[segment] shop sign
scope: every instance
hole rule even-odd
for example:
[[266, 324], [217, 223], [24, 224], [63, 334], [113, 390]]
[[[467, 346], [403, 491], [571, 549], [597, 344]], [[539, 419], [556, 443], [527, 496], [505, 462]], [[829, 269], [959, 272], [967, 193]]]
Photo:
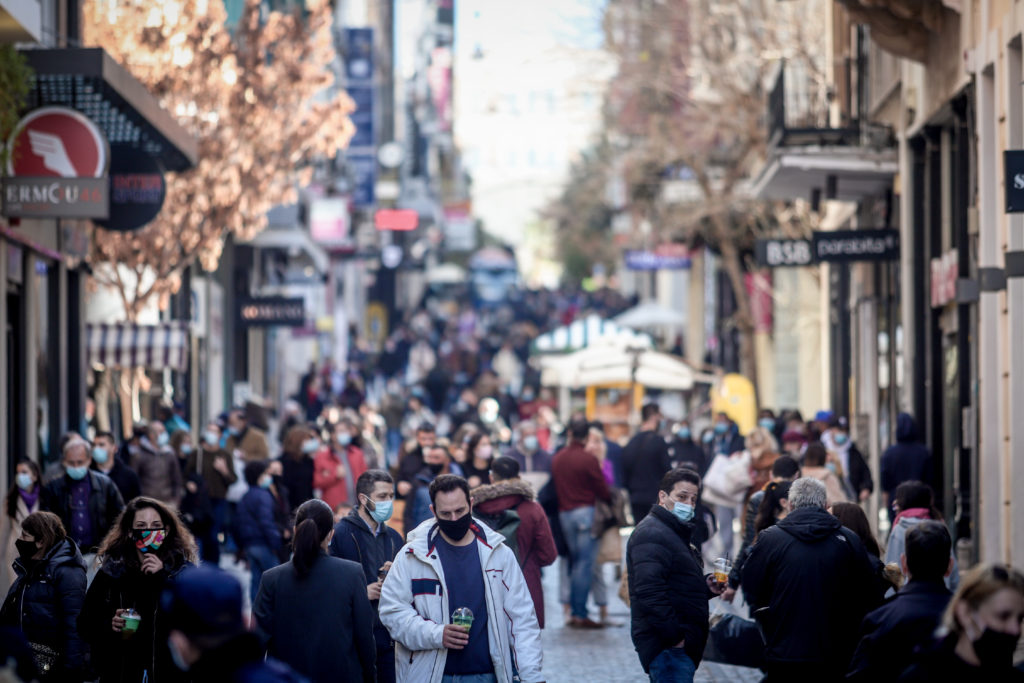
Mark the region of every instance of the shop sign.
[[374, 218], [376, 230], [381, 231], [413, 231], [418, 227], [419, 219], [419, 215], [415, 210], [409, 209], [381, 209], [376, 212]]
[[46, 218], [106, 218], [108, 210], [108, 193], [105, 178], [109, 161], [108, 145], [99, 127], [87, 117], [75, 110], [61, 107], [44, 107], [28, 113], [15, 127], [7, 143], [10, 154], [7, 164], [7, 178], [3, 179], [2, 214], [9, 217]]
[[349, 209], [347, 199], [334, 197], [330, 198], [315, 199], [311, 201], [309, 214], [310, 232], [312, 239], [317, 243], [329, 249], [349, 244]]
[[109, 179], [110, 193], [109, 216], [104, 220], [96, 220], [98, 224], [109, 230], [128, 232], [144, 227], [158, 215], [162, 208], [167, 193], [163, 170], [158, 161], [151, 155], [143, 150], [124, 146], [117, 146], [113, 149]]
[[304, 326], [306, 322], [303, 297], [254, 297], [240, 300], [238, 311], [238, 323], [244, 327], [269, 327], [274, 326], [297, 327]]
[[1004, 150], [1005, 212], [1010, 213], [1024, 212], [1024, 150]]
[[899, 231], [887, 229], [868, 229], [866, 230], [847, 230], [814, 232], [812, 240], [812, 254], [817, 262], [842, 262], [885, 261], [898, 260], [900, 253], [899, 246]]
[[760, 239], [755, 242], [755, 255], [757, 263], [762, 266], [770, 268], [813, 265], [814, 261], [811, 241], [804, 239]]
[[691, 268], [691, 258], [689, 250], [685, 245], [677, 244], [662, 244], [652, 251], [648, 250], [628, 250], [624, 252], [624, 260], [627, 269], [644, 271], [651, 270], [683, 270]]
[[941, 256], [931, 259], [930, 282], [931, 306], [935, 308], [941, 308], [956, 299], [956, 284], [959, 276], [958, 269], [958, 254], [954, 249]]

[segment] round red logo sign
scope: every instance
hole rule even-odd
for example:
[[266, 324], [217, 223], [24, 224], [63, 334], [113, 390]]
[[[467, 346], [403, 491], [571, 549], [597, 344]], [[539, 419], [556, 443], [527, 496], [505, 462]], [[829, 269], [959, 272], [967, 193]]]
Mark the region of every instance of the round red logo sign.
[[16, 176], [82, 178], [87, 177], [103, 177], [107, 170], [109, 159], [108, 145], [102, 132], [96, 124], [78, 111], [61, 107], [45, 107], [30, 112], [15, 127], [8, 144], [11, 153], [8, 163], [8, 174]]

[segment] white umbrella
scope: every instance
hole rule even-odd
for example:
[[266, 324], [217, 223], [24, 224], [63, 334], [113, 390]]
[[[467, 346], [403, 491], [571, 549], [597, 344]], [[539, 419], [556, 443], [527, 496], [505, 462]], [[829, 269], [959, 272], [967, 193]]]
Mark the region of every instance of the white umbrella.
[[644, 328], [662, 326], [683, 326], [686, 322], [686, 318], [682, 313], [665, 307], [654, 301], [645, 301], [614, 318], [615, 322], [622, 326], [636, 328]]
[[651, 388], [686, 391], [693, 388], [694, 382], [705, 382], [709, 379], [704, 375], [696, 372], [682, 360], [668, 354], [649, 350], [608, 345], [589, 348], [564, 357], [542, 359], [542, 384], [549, 386], [581, 387], [594, 385], [631, 383], [634, 379], [638, 384]]

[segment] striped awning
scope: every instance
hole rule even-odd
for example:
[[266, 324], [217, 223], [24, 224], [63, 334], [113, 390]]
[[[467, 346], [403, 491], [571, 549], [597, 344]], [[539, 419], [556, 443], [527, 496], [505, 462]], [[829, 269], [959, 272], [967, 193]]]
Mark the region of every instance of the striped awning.
[[88, 363], [121, 368], [142, 367], [153, 369], [187, 370], [189, 350], [189, 327], [187, 322], [176, 321], [150, 325], [126, 323], [104, 324], [90, 324], [86, 326]]

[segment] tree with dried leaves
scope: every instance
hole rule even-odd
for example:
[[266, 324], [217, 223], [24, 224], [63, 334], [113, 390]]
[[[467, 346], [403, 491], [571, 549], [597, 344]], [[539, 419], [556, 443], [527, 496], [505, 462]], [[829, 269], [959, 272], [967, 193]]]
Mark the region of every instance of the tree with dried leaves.
[[[608, 90], [608, 127], [625, 142], [621, 145], [631, 211], [652, 222], [655, 242], [682, 238], [689, 243], [703, 241], [719, 252], [738, 304], [732, 323], [740, 333], [740, 371], [756, 384], [755, 323], [745, 276], [744, 254], [766, 227], [806, 223], [806, 215], [796, 217], [791, 209], [751, 199], [744, 191], [745, 182], [765, 158], [769, 142], [765, 120], [767, 94], [782, 61], [802, 74], [807, 111], [826, 114], [825, 82], [825, 0], [798, 0], [782, 3], [772, 0], [695, 0], [668, 2], [657, 0], [611, 0], [605, 16], [606, 44], [619, 61], [619, 72]], [[685, 169], [699, 190], [700, 200], [682, 205], [666, 205], [658, 190], [671, 171]]]
[[145, 228], [128, 234], [96, 229], [89, 258], [98, 286], [111, 287], [119, 293], [130, 321], [156, 296], [162, 304], [178, 289], [184, 269], [197, 260], [206, 271], [215, 270], [225, 238], [230, 234], [242, 240], [251, 238], [266, 226], [266, 212], [275, 205], [296, 201], [296, 187], [310, 182], [314, 161], [333, 157], [346, 146], [354, 130], [348, 116], [355, 108], [349, 96], [335, 87], [332, 65], [336, 57], [332, 34], [332, 8], [327, 0], [307, 0], [305, 12], [261, 14], [261, 0], [246, 0], [237, 27], [229, 28], [223, 0], [166, 0], [156, 3], [133, 0], [109, 0], [87, 3], [84, 13], [84, 43], [101, 46], [126, 67], [198, 141], [199, 163], [188, 172], [168, 174], [166, 203], [157, 218]]

